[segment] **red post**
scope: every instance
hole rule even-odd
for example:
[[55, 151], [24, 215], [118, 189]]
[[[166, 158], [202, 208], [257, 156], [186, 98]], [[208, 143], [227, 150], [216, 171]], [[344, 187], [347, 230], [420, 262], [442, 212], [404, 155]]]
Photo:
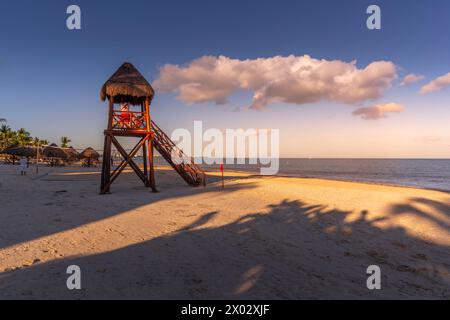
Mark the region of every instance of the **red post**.
[[220, 164], [220, 169], [222, 176], [222, 187], [224, 190], [224, 171], [223, 164]]

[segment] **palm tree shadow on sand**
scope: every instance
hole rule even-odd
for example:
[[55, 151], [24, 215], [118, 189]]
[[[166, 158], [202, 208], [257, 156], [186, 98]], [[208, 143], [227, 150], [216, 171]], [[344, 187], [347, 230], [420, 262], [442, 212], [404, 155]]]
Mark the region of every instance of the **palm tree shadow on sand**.
[[[173, 181], [160, 183], [158, 187], [162, 192], [154, 194], [141, 185], [134, 173], [125, 173], [118, 179], [119, 183], [112, 188], [114, 194], [108, 195], [99, 195], [99, 173], [85, 172], [79, 172], [75, 175], [57, 175], [53, 176], [43, 175], [42, 181], [52, 184], [51, 199], [37, 185], [30, 196], [38, 198], [32, 205], [28, 205], [27, 198], [20, 202], [10, 203], [3, 201], [0, 222], [2, 229], [0, 236], [0, 249], [72, 229], [119, 215], [126, 211], [173, 198], [181, 198], [203, 193], [213, 193], [219, 191], [223, 194], [229, 194], [241, 190], [253, 188], [255, 184], [249, 183], [235, 183], [235, 176], [226, 177], [226, 188], [222, 190], [219, 186], [213, 185], [221, 179], [216, 176], [208, 176], [208, 188], [194, 188], [187, 186], [183, 180], [170, 171], [166, 172], [162, 170], [156, 172], [157, 176], [168, 174], [173, 174]], [[30, 216], [39, 216], [39, 224], [30, 224]], [[7, 199], [8, 186], [0, 184], [0, 192], [4, 192]], [[251, 177], [238, 177], [241, 182]], [[63, 209], [68, 206], [70, 207], [70, 214]], [[112, 203], [111, 197], [121, 200]], [[116, 206], [119, 201], [120, 206]], [[46, 224], [43, 228], [41, 224]], [[82, 185], [81, 189], [78, 184]]]
[[[129, 299], [301, 299], [424, 298], [450, 298], [448, 247], [434, 244], [412, 237], [402, 228], [381, 228], [376, 226], [380, 219], [370, 220], [368, 211], [360, 212], [359, 218], [350, 222], [346, 219], [350, 212], [331, 209], [321, 205], [309, 205], [299, 201], [284, 201], [269, 206], [269, 212], [248, 214], [231, 223], [217, 227], [208, 227], [208, 222], [222, 213], [217, 211], [209, 212], [190, 225], [170, 234], [116, 250], [99, 254], [55, 261], [20, 270], [0, 274], [0, 298], [58, 298], [81, 299], [96, 298]], [[70, 292], [66, 287], [66, 268], [70, 265], [81, 266], [83, 290]], [[372, 264], [380, 265], [382, 272], [382, 290], [369, 291], [366, 286], [366, 268]], [[450, 211], [448, 204], [440, 203], [428, 203], [448, 215]], [[404, 204], [392, 207], [392, 213], [398, 213]]]

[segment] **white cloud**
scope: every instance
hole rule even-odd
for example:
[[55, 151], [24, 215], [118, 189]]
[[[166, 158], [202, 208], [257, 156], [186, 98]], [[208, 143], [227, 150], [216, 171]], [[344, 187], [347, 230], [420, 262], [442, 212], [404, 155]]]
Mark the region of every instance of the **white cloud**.
[[420, 91], [420, 94], [426, 94], [444, 89], [445, 87], [450, 86], [450, 72], [445, 75], [437, 78], [433, 80], [427, 84], [422, 87]]
[[406, 109], [403, 105], [395, 103], [388, 103], [386, 104], [380, 104], [369, 107], [360, 108], [354, 111], [353, 115], [357, 116], [361, 116], [362, 119], [367, 120], [376, 120], [388, 117], [387, 116], [387, 113], [398, 113], [402, 112]]
[[307, 55], [303, 56], [290, 56], [285, 57], [279, 56], [249, 60], [232, 59], [224, 56], [205, 56], [195, 60], [184, 66], [172, 65], [166, 65], [161, 68], [159, 77], [153, 84], [156, 89], [163, 92], [176, 92], [180, 100], [189, 104], [196, 103], [213, 102], [217, 104], [224, 104], [233, 93], [242, 90], [253, 92], [252, 109], [262, 109], [272, 102], [283, 102], [297, 104], [302, 104], [316, 102], [323, 100], [341, 102], [348, 104], [356, 104], [382, 96], [383, 92], [391, 86], [393, 81], [397, 76], [396, 66], [390, 61], [376, 61], [359, 70], [355, 61], [349, 63], [337, 60], [318, 60]]
[[401, 83], [402, 86], [408, 85], [421, 80], [424, 79], [424, 76], [420, 75], [412, 74], [408, 74], [408, 75], [404, 77], [403, 81]]

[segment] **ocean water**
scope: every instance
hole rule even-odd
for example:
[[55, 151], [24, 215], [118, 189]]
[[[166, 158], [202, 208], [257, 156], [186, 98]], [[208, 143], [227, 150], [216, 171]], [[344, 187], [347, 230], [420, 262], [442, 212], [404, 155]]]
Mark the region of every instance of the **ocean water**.
[[[280, 167], [278, 175], [303, 177], [331, 179], [384, 184], [417, 187], [450, 191], [450, 160], [376, 159], [280, 159]], [[238, 170], [258, 173], [260, 166], [247, 164], [243, 165], [225, 165], [225, 170]], [[219, 165], [211, 166], [204, 165], [205, 169], [214, 170], [218, 170]]]

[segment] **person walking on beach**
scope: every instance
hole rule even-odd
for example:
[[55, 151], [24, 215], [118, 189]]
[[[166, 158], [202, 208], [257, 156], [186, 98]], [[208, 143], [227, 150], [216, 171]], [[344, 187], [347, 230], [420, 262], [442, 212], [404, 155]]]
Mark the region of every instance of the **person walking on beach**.
[[22, 177], [24, 175], [26, 175], [28, 166], [28, 161], [26, 157], [22, 156], [19, 163]]

